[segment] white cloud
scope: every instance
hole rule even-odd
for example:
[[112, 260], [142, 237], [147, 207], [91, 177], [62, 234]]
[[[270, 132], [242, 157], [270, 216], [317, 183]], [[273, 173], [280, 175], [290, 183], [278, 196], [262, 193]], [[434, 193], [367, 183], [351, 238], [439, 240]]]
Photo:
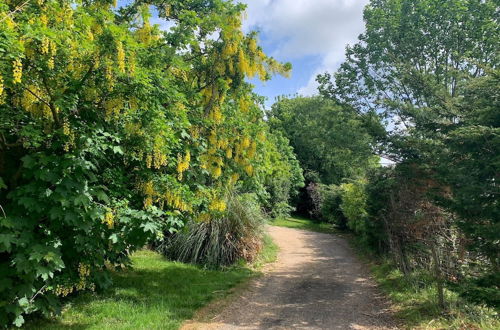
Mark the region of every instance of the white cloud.
[[275, 43], [275, 49], [272, 55], [277, 57], [281, 60], [299, 59], [305, 56], [315, 55], [322, 57], [321, 65], [317, 67], [314, 73], [310, 78], [308, 84], [299, 89], [299, 93], [309, 95], [315, 93], [317, 85], [315, 78], [318, 73], [335, 70], [343, 60], [346, 45], [354, 43], [364, 27], [362, 16], [363, 9], [369, 0], [243, 0], [247, 5], [247, 19], [244, 23], [244, 30], [256, 29], [265, 33], [270, 42]]

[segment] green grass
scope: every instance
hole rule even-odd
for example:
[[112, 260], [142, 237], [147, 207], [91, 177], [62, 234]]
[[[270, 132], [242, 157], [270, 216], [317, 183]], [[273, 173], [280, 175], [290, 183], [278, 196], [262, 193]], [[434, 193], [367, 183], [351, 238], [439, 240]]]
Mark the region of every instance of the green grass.
[[405, 277], [400, 271], [389, 262], [380, 261], [371, 267], [373, 274], [380, 287], [391, 299], [395, 306], [397, 315], [409, 328], [438, 329], [500, 329], [498, 314], [494, 309], [484, 307], [468, 303], [459, 297], [457, 293], [445, 289], [445, 298], [448, 308], [444, 311], [438, 307], [435, 286], [430, 276], [424, 273], [414, 273]]
[[283, 227], [292, 228], [324, 233], [338, 233], [340, 232], [331, 225], [333, 224], [315, 222], [309, 219], [302, 217], [296, 216], [292, 216], [287, 218], [279, 218], [274, 220], [270, 222], [271, 225]]
[[263, 250], [253, 265], [240, 265], [224, 270], [206, 270], [196, 266], [168, 261], [158, 253], [146, 250], [135, 253], [132, 257], [134, 267], [130, 270], [113, 273], [114, 284], [112, 288], [103, 293], [97, 294], [85, 293], [71, 299], [66, 305], [61, 316], [51, 320], [41, 319], [33, 320], [26, 325], [26, 329], [176, 329], [186, 320], [192, 318], [196, 311], [214, 299], [225, 297], [233, 287], [246, 281], [258, 274], [258, 270], [263, 264], [276, 260], [277, 248], [270, 238], [266, 236]]

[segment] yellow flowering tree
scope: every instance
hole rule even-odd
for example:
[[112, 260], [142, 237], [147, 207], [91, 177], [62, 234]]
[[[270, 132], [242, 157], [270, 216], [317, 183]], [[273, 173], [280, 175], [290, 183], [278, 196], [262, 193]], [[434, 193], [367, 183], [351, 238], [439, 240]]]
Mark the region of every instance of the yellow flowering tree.
[[[245, 78], [255, 76], [268, 80], [275, 73], [285, 74], [291, 69], [266, 56], [258, 46], [255, 34], [244, 35], [241, 30], [241, 14], [244, 8], [229, 1], [180, 0], [147, 4], [137, 1], [118, 9], [109, 1], [38, 0], [29, 2], [10, 0], [0, 0], [0, 204], [6, 215], [0, 219], [0, 324], [22, 324], [24, 314], [36, 311], [51, 313], [57, 310], [59, 299], [78, 291], [103, 288], [111, 283], [105, 269], [127, 264], [129, 253], [147, 241], [179, 228], [188, 220], [208, 221], [226, 211], [225, 192], [236, 188], [266, 195], [266, 178], [277, 173], [290, 175], [285, 165], [289, 157], [279, 157], [267, 130], [258, 102]], [[150, 23], [149, 5], [155, 6], [160, 17], [174, 26], [167, 32]]]

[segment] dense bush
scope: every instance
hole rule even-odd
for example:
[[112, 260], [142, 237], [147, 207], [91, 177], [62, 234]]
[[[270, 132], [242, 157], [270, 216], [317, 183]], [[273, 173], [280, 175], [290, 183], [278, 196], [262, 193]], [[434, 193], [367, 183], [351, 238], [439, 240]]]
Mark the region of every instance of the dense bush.
[[159, 250], [171, 259], [191, 263], [212, 267], [228, 266], [240, 259], [251, 261], [256, 257], [262, 246], [263, 225], [265, 221], [264, 216], [257, 201], [256, 196], [246, 194], [238, 196], [230, 192], [226, 197], [227, 211], [218, 216], [204, 221], [192, 221], [182, 230], [159, 246]]
[[334, 185], [328, 185], [316, 183], [310, 183], [306, 189], [306, 198], [311, 201], [310, 212], [309, 216], [318, 221], [331, 223], [342, 229], [347, 229], [347, 220], [340, 208], [341, 200], [341, 190], [340, 186]]
[[340, 208], [347, 219], [347, 226], [358, 235], [365, 236], [368, 229], [366, 224], [368, 216], [366, 209], [366, 203], [365, 182], [360, 181], [349, 183], [345, 183], [341, 185], [341, 201]]
[[[295, 181], [290, 187], [297, 184], [286, 148], [286, 141], [278, 141], [270, 134], [257, 98], [245, 78], [257, 76], [266, 81], [274, 73], [286, 73], [291, 69], [266, 56], [258, 45], [254, 33], [244, 34], [241, 30], [241, 12], [245, 7], [226, 1], [177, 0], [144, 4], [139, 1], [115, 10], [110, 1], [43, 0], [22, 3], [0, 0], [0, 203], [3, 212], [0, 221], [0, 325], [23, 324], [23, 315], [37, 311], [49, 314], [57, 310], [61, 299], [75, 291], [105, 287], [110, 284], [106, 269], [127, 264], [129, 253], [167, 232], [176, 230], [189, 219], [208, 219], [224, 213], [221, 200], [226, 190], [237, 186], [258, 193], [261, 200], [269, 200], [270, 178]], [[150, 24], [149, 4], [155, 7], [159, 18], [173, 24], [172, 30], [164, 31]], [[217, 32], [220, 38], [211, 38]]]

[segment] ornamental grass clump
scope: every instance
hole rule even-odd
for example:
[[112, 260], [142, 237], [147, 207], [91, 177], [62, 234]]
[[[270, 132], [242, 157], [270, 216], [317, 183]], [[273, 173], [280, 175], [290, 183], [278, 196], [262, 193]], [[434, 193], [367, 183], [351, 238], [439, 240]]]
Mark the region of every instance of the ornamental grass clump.
[[171, 259], [183, 262], [198, 264], [211, 268], [231, 265], [241, 259], [249, 262], [253, 261], [262, 247], [264, 216], [254, 196], [249, 194], [239, 196], [233, 193], [229, 193], [226, 198], [227, 208], [223, 215], [203, 221], [193, 221], [187, 224], [184, 230], [177, 233], [169, 239], [167, 243], [160, 246], [161, 252]]

